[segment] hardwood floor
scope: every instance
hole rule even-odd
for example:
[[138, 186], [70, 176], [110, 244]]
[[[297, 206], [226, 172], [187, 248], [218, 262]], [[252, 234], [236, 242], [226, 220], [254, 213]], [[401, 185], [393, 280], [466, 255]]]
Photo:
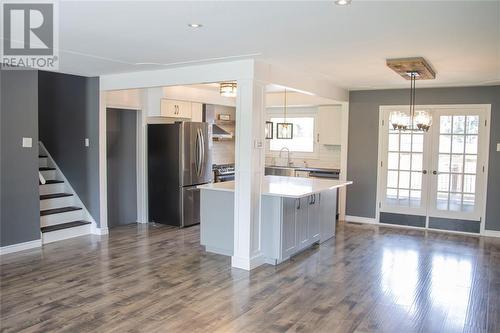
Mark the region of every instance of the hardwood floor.
[[108, 237], [86, 236], [45, 245], [42, 249], [1, 256], [1, 332], [413, 332], [500, 332], [500, 240], [418, 231], [341, 223], [335, 240], [331, 240], [276, 267], [264, 266], [250, 273], [230, 268], [230, 258], [204, 252], [199, 243], [199, 226], [181, 230], [161, 225], [141, 226], [132, 225], [115, 228]]

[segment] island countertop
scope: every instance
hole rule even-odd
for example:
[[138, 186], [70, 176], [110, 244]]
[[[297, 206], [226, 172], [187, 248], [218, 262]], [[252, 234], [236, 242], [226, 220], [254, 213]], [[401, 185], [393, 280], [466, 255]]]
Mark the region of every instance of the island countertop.
[[[261, 192], [262, 190], [262, 195], [295, 198], [299, 198], [352, 184], [352, 181], [311, 178], [290, 177], [282, 176], [264, 176], [263, 178]], [[197, 186], [200, 190], [208, 190], [234, 192], [235, 182], [233, 181], [226, 182], [212, 183]]]

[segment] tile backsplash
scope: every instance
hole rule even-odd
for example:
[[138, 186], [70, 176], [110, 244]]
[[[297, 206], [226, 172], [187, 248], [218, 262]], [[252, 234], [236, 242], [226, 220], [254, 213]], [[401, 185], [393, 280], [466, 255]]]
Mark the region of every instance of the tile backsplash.
[[[290, 153], [290, 159], [294, 166], [305, 166], [305, 164], [310, 167], [327, 168], [336, 169], [340, 169], [341, 147], [332, 145], [319, 145], [319, 152], [317, 158], [304, 158], [294, 157], [294, 152]], [[283, 154], [283, 159], [270, 154], [269, 152], [266, 152], [266, 164], [271, 165], [286, 165], [286, 154]]]

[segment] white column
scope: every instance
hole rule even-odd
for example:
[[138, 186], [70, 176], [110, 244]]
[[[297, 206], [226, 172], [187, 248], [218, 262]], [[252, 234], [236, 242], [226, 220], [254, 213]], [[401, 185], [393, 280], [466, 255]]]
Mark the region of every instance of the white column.
[[264, 173], [264, 123], [263, 119], [264, 101], [264, 84], [255, 80], [238, 80], [238, 91], [236, 117], [236, 154], [235, 158], [236, 168], [236, 176], [234, 222], [234, 254], [232, 258], [232, 267], [249, 270], [263, 263], [263, 258], [261, 253], [260, 220], [261, 180]]

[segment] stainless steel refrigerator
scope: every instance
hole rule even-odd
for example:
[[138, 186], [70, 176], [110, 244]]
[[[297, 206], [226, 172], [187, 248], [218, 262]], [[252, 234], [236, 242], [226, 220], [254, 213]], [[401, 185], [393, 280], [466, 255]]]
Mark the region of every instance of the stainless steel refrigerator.
[[211, 182], [213, 177], [212, 168], [212, 146], [208, 123], [194, 122], [180, 122], [172, 124], [148, 124], [148, 191], [149, 221], [182, 227], [188, 226], [200, 223], [200, 192], [195, 186]]

